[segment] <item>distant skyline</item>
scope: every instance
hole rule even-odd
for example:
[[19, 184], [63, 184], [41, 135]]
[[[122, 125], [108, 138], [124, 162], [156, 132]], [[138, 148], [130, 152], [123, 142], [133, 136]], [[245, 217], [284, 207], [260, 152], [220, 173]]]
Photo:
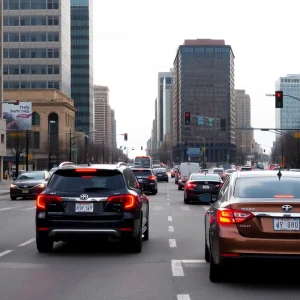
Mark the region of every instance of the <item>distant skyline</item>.
[[[235, 89], [243, 89], [251, 96], [252, 126], [265, 128], [270, 127], [275, 127], [275, 98], [264, 96], [268, 93], [275, 93], [275, 82], [278, 78], [287, 74], [300, 74], [300, 40], [295, 38], [296, 28], [298, 28], [298, 10], [300, 6], [300, 2], [295, 0], [279, 1], [252, 1], [251, 5], [245, 6], [245, 2], [235, 0], [206, 2], [194, 0], [190, 0], [186, 6], [179, 0], [167, 0], [160, 2], [160, 10], [154, 3], [141, 5], [141, 1], [133, 0], [124, 2], [120, 1], [115, 2], [107, 0], [94, 2], [94, 83], [108, 86], [110, 90], [110, 102], [116, 113], [117, 127], [117, 134], [128, 132], [128, 144], [140, 150], [140, 146], [146, 147], [146, 143], [151, 133], [152, 122], [154, 118], [154, 101], [157, 96], [157, 75], [172, 68], [178, 46], [182, 44], [185, 39], [207, 38], [212, 39], [224, 39], [226, 43], [231, 46], [235, 55]], [[272, 133], [256, 131], [254, 135], [256, 141], [266, 148], [266, 153], [272, 146], [274, 137]], [[118, 145], [124, 145], [123, 136], [117, 136]], [[131, 156], [145, 153], [139, 150], [133, 152]], [[163, 20], [163, 24], [172, 24], [172, 26], [165, 26], [154, 20]], [[180, 16], [180, 22], [174, 22], [174, 16]], [[276, 17], [280, 15], [280, 23]]]

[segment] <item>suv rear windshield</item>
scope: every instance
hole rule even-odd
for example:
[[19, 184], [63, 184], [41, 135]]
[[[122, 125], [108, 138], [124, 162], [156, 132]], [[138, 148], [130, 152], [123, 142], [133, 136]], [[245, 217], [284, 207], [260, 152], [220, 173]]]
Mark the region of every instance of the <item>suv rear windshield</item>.
[[224, 171], [224, 169], [213, 169], [213, 172], [216, 173], [223, 173]]
[[77, 173], [73, 170], [71, 171], [58, 171], [52, 175], [52, 177], [48, 185], [48, 187], [52, 190], [64, 192], [83, 191], [87, 191], [91, 190], [98, 191], [96, 190], [112, 191], [119, 190], [125, 187], [124, 179], [121, 173], [117, 171], [111, 170], [99, 170], [94, 174], [89, 172], [85, 173]]
[[133, 171], [136, 177], [137, 176], [151, 176], [152, 174], [153, 173], [149, 170], [133, 170]]
[[237, 178], [235, 186], [234, 196], [240, 198], [274, 198], [274, 196], [280, 197], [280, 195], [288, 196], [292, 196], [295, 198], [300, 198], [300, 191], [299, 187], [300, 183], [300, 177], [298, 178], [285, 177], [284, 179], [284, 174], [280, 180], [276, 177], [257, 177]]
[[221, 181], [221, 177], [220, 176], [216, 174], [217, 175], [192, 175], [191, 178], [192, 181], [216, 181], [220, 182]]

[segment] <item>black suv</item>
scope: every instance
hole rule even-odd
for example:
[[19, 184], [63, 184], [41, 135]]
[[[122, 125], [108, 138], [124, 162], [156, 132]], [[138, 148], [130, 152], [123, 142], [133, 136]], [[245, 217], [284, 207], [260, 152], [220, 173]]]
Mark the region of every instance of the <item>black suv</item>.
[[157, 179], [151, 168], [145, 168], [133, 167], [132, 170], [138, 180], [140, 188], [142, 191], [149, 192], [155, 195], [156, 193], [157, 195]]
[[63, 241], [85, 237], [100, 238], [102, 237], [122, 241], [130, 252], [138, 253], [142, 251], [142, 240], [149, 240], [149, 198], [139, 189], [139, 184], [132, 170], [123, 163], [115, 165], [93, 165], [85, 167], [69, 166], [62, 167], [54, 172], [44, 192], [39, 195], [36, 202], [36, 244], [39, 252], [48, 252], [52, 250], [54, 242]]

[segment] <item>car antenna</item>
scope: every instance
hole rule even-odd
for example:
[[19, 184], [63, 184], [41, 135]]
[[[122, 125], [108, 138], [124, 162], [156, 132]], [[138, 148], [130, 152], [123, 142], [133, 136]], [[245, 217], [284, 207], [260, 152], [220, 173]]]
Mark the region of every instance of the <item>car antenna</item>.
[[277, 174], [277, 175], [279, 179], [279, 182], [280, 180], [282, 176], [282, 175], [280, 168]]

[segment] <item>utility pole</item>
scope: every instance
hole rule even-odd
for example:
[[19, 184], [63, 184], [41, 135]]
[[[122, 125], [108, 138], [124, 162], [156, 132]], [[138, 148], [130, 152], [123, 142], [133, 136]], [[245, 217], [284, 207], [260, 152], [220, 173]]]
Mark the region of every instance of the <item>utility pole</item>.
[[26, 155], [25, 160], [26, 167], [26, 171], [28, 171], [29, 167], [29, 132], [27, 129], [26, 134], [26, 152], [25, 150], [26, 154], [24, 155]]
[[69, 146], [69, 160], [71, 163], [72, 159], [72, 133], [70, 128]]

